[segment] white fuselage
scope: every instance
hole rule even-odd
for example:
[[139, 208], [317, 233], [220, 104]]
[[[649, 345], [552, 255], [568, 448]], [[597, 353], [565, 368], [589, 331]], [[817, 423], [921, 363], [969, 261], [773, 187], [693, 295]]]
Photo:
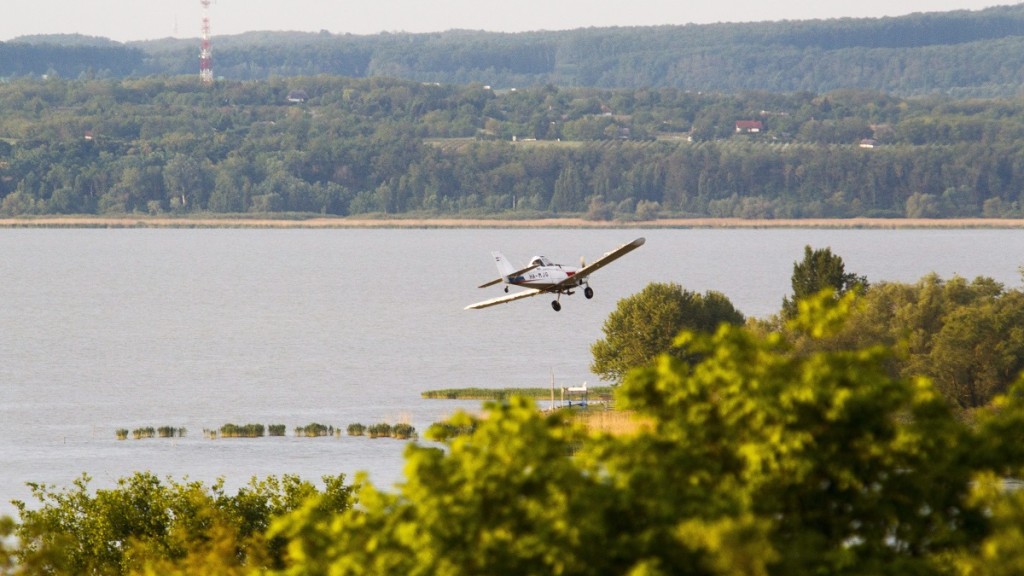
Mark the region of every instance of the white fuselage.
[[[544, 257], [536, 257], [531, 260], [531, 265], [538, 266], [519, 275], [509, 276], [506, 280], [507, 284], [540, 290], [543, 290], [560, 283], [576, 275], [580, 268], [552, 263]], [[578, 282], [569, 282], [563, 286], [568, 289], [585, 284], [585, 278], [580, 277]]]

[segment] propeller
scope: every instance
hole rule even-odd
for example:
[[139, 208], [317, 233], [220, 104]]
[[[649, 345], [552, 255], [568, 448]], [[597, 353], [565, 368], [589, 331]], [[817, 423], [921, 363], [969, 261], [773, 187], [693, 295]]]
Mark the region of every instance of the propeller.
[[585, 268], [586, 266], [585, 258], [586, 257], [582, 256], [580, 258], [580, 266], [581, 268]]

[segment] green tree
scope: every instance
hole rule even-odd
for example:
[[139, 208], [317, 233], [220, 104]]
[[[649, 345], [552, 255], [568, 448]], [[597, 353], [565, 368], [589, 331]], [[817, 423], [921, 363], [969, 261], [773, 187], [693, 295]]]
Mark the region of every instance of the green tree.
[[[774, 574], [847, 573], [930, 573], [939, 569], [943, 553], [960, 549], [984, 533], [983, 513], [967, 502], [974, 470], [1020, 458], [1016, 453], [970, 458], [975, 442], [971, 430], [959, 424], [927, 382], [892, 379], [885, 368], [886, 349], [879, 347], [791, 355], [776, 333], [754, 338], [748, 331], [728, 327], [711, 336], [684, 334], [676, 343], [703, 355], [704, 361], [693, 366], [665, 355], [655, 366], [635, 373], [619, 390], [619, 400], [657, 423], [649, 435], [640, 436], [647, 450], [626, 439], [599, 454], [633, 497], [638, 540], [668, 547], [673, 541], [703, 550], [702, 563], [720, 573], [761, 571]], [[791, 327], [813, 338], [826, 337], [842, 324], [853, 299], [820, 296], [808, 300]]]
[[[460, 414], [431, 434], [446, 446], [408, 448], [407, 481], [391, 494], [363, 485], [359, 506], [334, 515], [307, 506], [275, 523], [270, 535], [289, 539], [287, 574], [724, 574], [915, 574], [970, 573], [990, 558], [1020, 564], [1022, 501], [1018, 491], [997, 490], [1003, 477], [1019, 475], [1024, 467], [1024, 381], [998, 402], [998, 409], [981, 415], [976, 426], [961, 424], [926, 379], [893, 379], [884, 364], [889, 352], [879, 345], [855, 350], [795, 352], [778, 333], [760, 335], [748, 328], [725, 325], [713, 334], [685, 332], [674, 343], [701, 360], [695, 364], [664, 353], [655, 364], [633, 372], [616, 392], [617, 400], [647, 422], [634, 433], [615, 436], [583, 433], [562, 414], [542, 414], [526, 399], [489, 407], [483, 418]], [[807, 299], [789, 326], [813, 338], [828, 338], [850, 313], [854, 294], [838, 300], [823, 295]]]
[[830, 248], [812, 249], [809, 245], [805, 247], [803, 260], [794, 264], [791, 280], [793, 297], [783, 297], [782, 313], [785, 318], [792, 318], [796, 315], [798, 301], [826, 289], [830, 289], [838, 297], [857, 287], [867, 288], [868, 284], [866, 277], [846, 272], [844, 263], [841, 257], [832, 253]]
[[196, 206], [205, 207], [209, 189], [201, 162], [192, 157], [181, 154], [175, 154], [167, 163], [163, 170], [164, 184], [168, 197], [168, 206], [181, 211], [193, 210]]
[[[351, 505], [352, 487], [344, 485], [344, 475], [324, 477], [325, 489], [321, 492], [314, 485], [295, 476], [271, 477], [261, 481], [254, 479], [234, 495], [227, 494], [221, 480], [208, 487], [200, 482], [163, 481], [151, 473], [138, 473], [119, 480], [115, 488], [90, 491], [88, 476], [83, 475], [68, 489], [58, 490], [42, 485], [31, 485], [39, 507], [31, 507], [23, 502], [15, 502], [21, 519], [14, 532], [22, 545], [16, 550], [17, 563], [33, 574], [75, 575], [80, 574], [116, 575], [134, 573], [209, 573], [230, 574], [246, 572], [251, 568], [283, 566], [283, 541], [266, 538], [266, 530], [275, 517], [282, 516], [316, 499], [317, 510], [339, 513]], [[200, 565], [202, 570], [189, 570]]]
[[1024, 294], [1019, 290], [1007, 290], [998, 282], [982, 277], [969, 281], [959, 277], [943, 280], [933, 273], [912, 284], [885, 282], [875, 285], [859, 299], [842, 329], [827, 339], [809, 339], [791, 331], [783, 331], [795, 347], [805, 352], [818, 349], [849, 350], [879, 344], [895, 351], [887, 362], [892, 375], [907, 378], [927, 376], [952, 407], [965, 414], [989, 404], [994, 397], [1007, 391], [1024, 367]]
[[606, 320], [602, 328], [604, 337], [593, 344], [591, 350], [594, 360], [590, 369], [603, 380], [619, 383], [629, 370], [651, 363], [658, 355], [671, 349], [674, 337], [683, 329], [714, 333], [721, 323], [742, 324], [745, 318], [722, 293], [711, 291], [701, 294], [689, 291], [674, 283], [651, 283], [640, 292], [619, 301], [616, 308]]
[[575, 211], [579, 208], [579, 204], [585, 196], [583, 179], [574, 164], [570, 164], [562, 169], [554, 186], [549, 209], [554, 213]]
[[927, 348], [920, 351], [914, 362], [915, 367], [923, 374], [932, 377], [940, 391], [957, 407], [969, 410], [986, 406], [997, 394], [1003, 394], [1024, 369], [1024, 293], [1018, 290], [1005, 291], [1001, 284], [985, 278], [979, 278], [970, 283], [956, 278], [944, 284], [945, 294], [939, 327], [931, 333]]

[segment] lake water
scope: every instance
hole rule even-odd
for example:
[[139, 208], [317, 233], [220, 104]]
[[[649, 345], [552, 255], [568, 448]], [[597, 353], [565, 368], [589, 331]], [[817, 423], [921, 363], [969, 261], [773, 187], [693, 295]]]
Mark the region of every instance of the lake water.
[[[1024, 261], [1024, 232], [1016, 230], [816, 230], [812, 229], [568, 230], [469, 229], [461, 230], [39, 230], [0, 229], [0, 513], [11, 513], [10, 498], [29, 499], [28, 480], [65, 486], [85, 471], [103, 488], [136, 470], [206, 481], [222, 476], [232, 488], [255, 476], [292, 473], [314, 480], [325, 474], [368, 472], [375, 483], [387, 487], [402, 479], [404, 441], [348, 437], [307, 439], [291, 437], [293, 427], [318, 422], [344, 428], [350, 423], [409, 422], [419, 430], [459, 409], [477, 410], [479, 403], [420, 399], [423, 390], [456, 387], [548, 387], [598, 381], [589, 371], [590, 347], [617, 301], [653, 282], [676, 282], [691, 290], [724, 292], [746, 315], [762, 317], [777, 312], [804, 244], [830, 248], [844, 259], [847, 269], [873, 280], [915, 281], [933, 270], [943, 277], [987, 275], [1011, 287], [1020, 287], [1019, 267]], [[465, 305], [501, 294], [501, 287], [479, 290], [476, 286], [497, 276], [489, 252], [499, 248], [517, 265], [538, 254], [573, 265], [583, 256], [589, 260], [642, 234], [646, 245], [592, 276], [595, 299], [562, 298], [563, 311], [553, 313], [546, 295], [486, 310], [465, 311]], [[289, 437], [207, 440], [201, 430], [229, 423], [287, 424]], [[115, 429], [163, 425], [188, 428], [186, 438], [117, 441]]]

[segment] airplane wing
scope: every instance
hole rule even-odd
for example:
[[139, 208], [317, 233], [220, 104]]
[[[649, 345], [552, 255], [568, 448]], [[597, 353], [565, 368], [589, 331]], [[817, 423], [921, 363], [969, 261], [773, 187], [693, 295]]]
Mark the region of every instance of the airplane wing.
[[555, 289], [563, 285], [570, 284], [575, 284], [580, 278], [585, 278], [595, 271], [601, 268], [641, 246], [645, 243], [645, 238], [640, 237], [611, 251], [606, 253], [595, 261], [583, 267], [572, 276], [564, 280], [552, 288]]
[[514, 301], [538, 295], [547, 292], [546, 290], [527, 289], [522, 291], [472, 304], [466, 307], [466, 310], [483, 308]]

